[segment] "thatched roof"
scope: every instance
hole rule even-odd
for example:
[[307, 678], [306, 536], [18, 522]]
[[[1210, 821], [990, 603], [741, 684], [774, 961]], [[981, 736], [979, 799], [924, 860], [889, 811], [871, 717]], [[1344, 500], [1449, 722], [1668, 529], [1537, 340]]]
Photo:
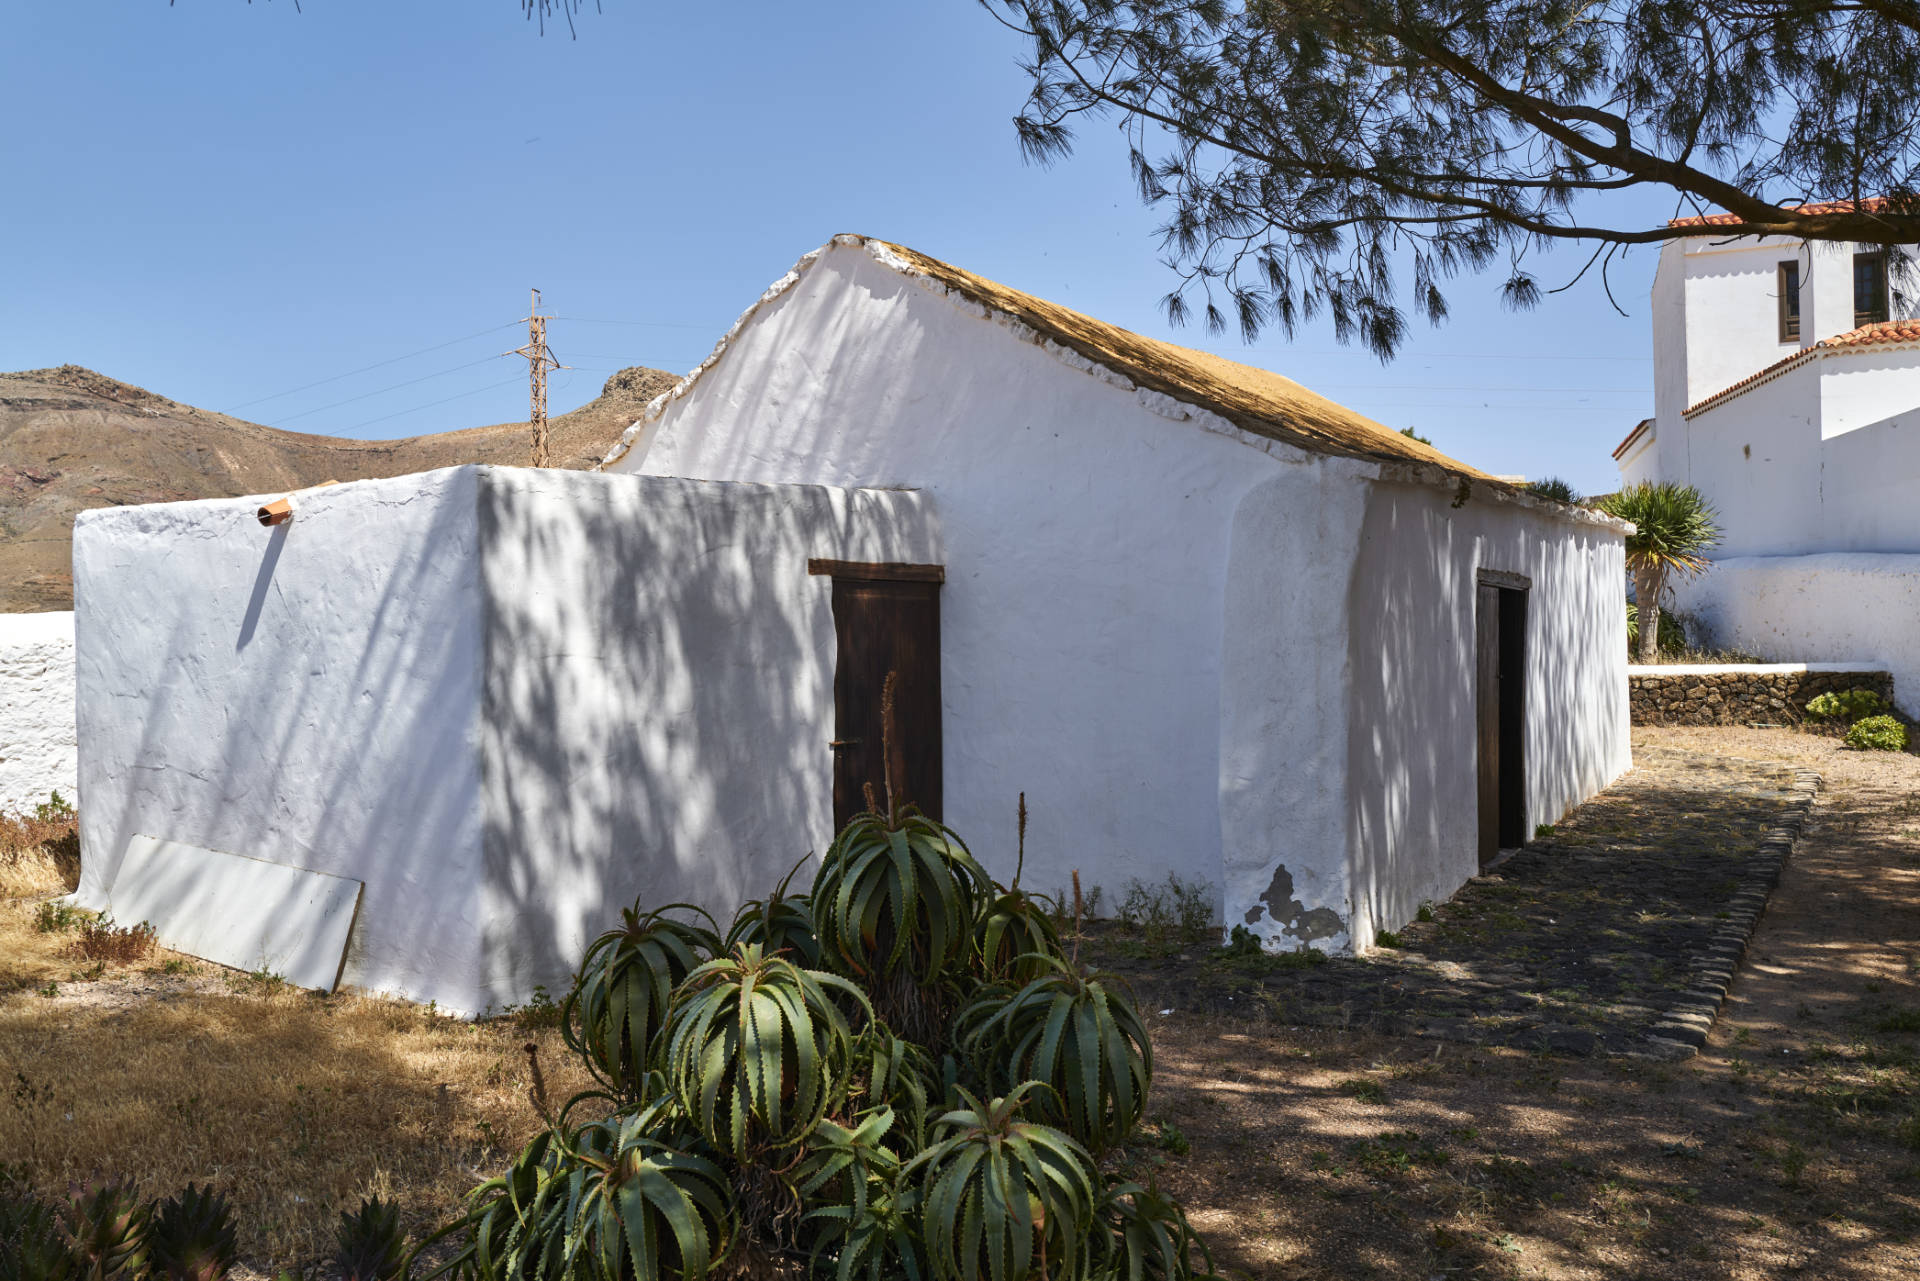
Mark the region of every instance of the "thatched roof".
[[1427, 464], [1476, 479], [1492, 481], [1492, 477], [1428, 445], [1343, 406], [1282, 375], [1205, 352], [1149, 338], [1004, 285], [903, 246], [863, 237], [836, 237], [836, 242], [857, 241], [903, 262], [913, 273], [936, 282], [971, 301], [1024, 323], [1039, 334], [1145, 387], [1181, 402], [1213, 411], [1243, 430], [1314, 452]]
[[1213, 414], [1250, 435], [1274, 440], [1314, 453], [1372, 460], [1398, 468], [1403, 479], [1464, 487], [1578, 522], [1629, 528], [1586, 508], [1541, 498], [1332, 401], [1282, 375], [1134, 333], [979, 276], [906, 247], [866, 236], [840, 235], [806, 256], [737, 320], [706, 360], [670, 391], [656, 398], [618, 440], [601, 467], [622, 458], [674, 401], [690, 392], [764, 306], [788, 291], [827, 251], [852, 247], [927, 288], [994, 315], [1034, 340], [1070, 356], [1067, 363], [1114, 381], [1120, 378], [1178, 404]]

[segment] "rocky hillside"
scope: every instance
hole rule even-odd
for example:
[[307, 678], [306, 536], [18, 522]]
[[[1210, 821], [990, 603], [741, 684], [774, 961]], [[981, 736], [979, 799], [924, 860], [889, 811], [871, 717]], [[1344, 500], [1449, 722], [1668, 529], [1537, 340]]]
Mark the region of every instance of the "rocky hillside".
[[[178, 403], [77, 366], [0, 374], [0, 613], [71, 609], [70, 534], [75, 513], [93, 507], [277, 492], [319, 483], [391, 476], [464, 463], [523, 464], [530, 448], [527, 423], [508, 423], [395, 440], [352, 440], [284, 431]], [[598, 462], [648, 401], [677, 382], [675, 374], [637, 366], [613, 374], [595, 401], [551, 421], [555, 465], [582, 470]]]

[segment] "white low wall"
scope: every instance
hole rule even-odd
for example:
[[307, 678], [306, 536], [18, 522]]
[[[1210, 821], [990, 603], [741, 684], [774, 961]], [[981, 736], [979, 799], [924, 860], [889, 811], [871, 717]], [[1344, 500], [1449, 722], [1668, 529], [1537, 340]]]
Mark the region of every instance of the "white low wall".
[[29, 813], [57, 790], [68, 803], [74, 803], [77, 792], [74, 692], [74, 615], [69, 612], [0, 615], [0, 813]]
[[256, 497], [84, 511], [76, 521], [73, 550], [78, 647], [83, 906], [109, 910], [116, 875], [132, 837], [141, 834], [367, 882], [342, 981], [457, 1009], [477, 1009], [482, 869], [479, 733], [482, 657], [477, 467], [330, 487], [296, 496], [293, 522], [267, 530], [255, 519]]
[[723, 915], [831, 839], [834, 636], [830, 578], [807, 573], [808, 558], [938, 562], [939, 545], [922, 495], [467, 466], [298, 494], [292, 523], [267, 531], [254, 520], [255, 498], [90, 511], [75, 526], [84, 905], [111, 908], [117, 867], [138, 833], [365, 882], [341, 981], [470, 1013], [528, 1000], [537, 984], [559, 993], [590, 936], [617, 923], [621, 905], [690, 900]]
[[1819, 555], [1735, 558], [1718, 561], [1699, 579], [1674, 584], [1675, 606], [1699, 622], [1710, 645], [1749, 651], [1770, 659], [1794, 662], [1868, 663], [1893, 675], [1895, 702], [1906, 715], [1920, 719], [1920, 554], [1827, 553]]

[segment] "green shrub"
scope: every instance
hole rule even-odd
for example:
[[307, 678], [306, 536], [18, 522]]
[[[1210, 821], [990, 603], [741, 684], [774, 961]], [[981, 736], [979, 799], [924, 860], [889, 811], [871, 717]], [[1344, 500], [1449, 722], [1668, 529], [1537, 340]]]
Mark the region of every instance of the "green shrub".
[[1905, 727], [1894, 716], [1882, 714], [1865, 718], [1854, 723], [1846, 735], [1845, 742], [1848, 747], [1867, 750], [1901, 751], [1906, 748], [1908, 739]]
[[1852, 688], [1844, 691], [1824, 693], [1807, 702], [1805, 710], [1810, 718], [1818, 720], [1843, 720], [1850, 723], [1859, 719], [1884, 713], [1888, 709], [1885, 700], [1872, 689]]
[[1547, 477], [1530, 482], [1525, 487], [1526, 492], [1533, 496], [1569, 504], [1578, 504], [1581, 500], [1580, 495], [1568, 482], [1556, 477]]
[[[1660, 653], [1670, 655], [1685, 652], [1687, 645], [1684, 624], [1671, 610], [1662, 609], [1660, 616], [1657, 648]], [[1627, 637], [1630, 650], [1637, 654], [1639, 635], [1639, 612], [1636, 604], [1630, 601], [1626, 603]]]

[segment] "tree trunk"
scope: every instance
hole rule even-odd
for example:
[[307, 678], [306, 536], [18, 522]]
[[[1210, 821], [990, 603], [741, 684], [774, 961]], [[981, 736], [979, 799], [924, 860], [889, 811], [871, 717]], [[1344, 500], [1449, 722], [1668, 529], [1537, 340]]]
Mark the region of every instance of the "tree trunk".
[[1635, 591], [1639, 625], [1638, 644], [1640, 664], [1649, 664], [1656, 661], [1658, 650], [1658, 633], [1660, 618], [1660, 597], [1663, 576], [1659, 566], [1648, 566], [1635, 570]]

